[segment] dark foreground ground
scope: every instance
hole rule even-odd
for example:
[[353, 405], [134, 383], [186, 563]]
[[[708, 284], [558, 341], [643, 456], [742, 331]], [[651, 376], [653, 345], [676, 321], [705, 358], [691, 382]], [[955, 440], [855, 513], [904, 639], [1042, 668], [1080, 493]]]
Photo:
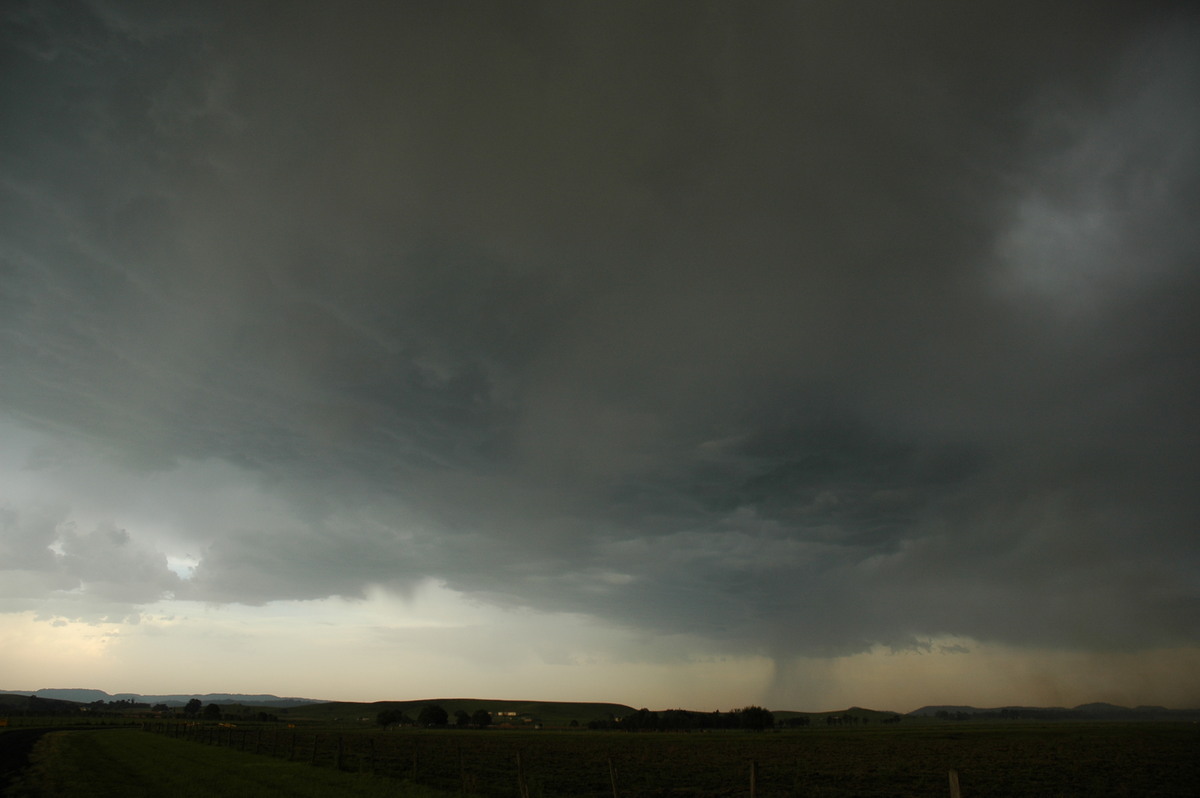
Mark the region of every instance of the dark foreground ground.
[[[947, 796], [949, 770], [958, 773], [963, 798], [1065, 796], [1200, 796], [1200, 723], [928, 723], [866, 729], [815, 729], [793, 732], [685, 734], [663, 733], [412, 730], [387, 731], [351, 725], [215, 724], [164, 722], [118, 732], [75, 732], [43, 738], [19, 793], [23, 796], [181, 795], [204, 784], [198, 795], [411, 795], [415, 792], [483, 798], [726, 798], [805, 796]], [[0, 734], [9, 769], [21, 767], [41, 729]], [[114, 790], [97, 791], [107, 778]], [[146, 789], [130, 792], [140, 778]], [[315, 793], [316, 780], [331, 779]], [[298, 787], [277, 784], [285, 777]], [[179, 783], [162, 792], [171, 778]]]
[[0, 733], [0, 795], [2, 795], [21, 772], [29, 766], [29, 758], [33, 749], [43, 735], [50, 732], [70, 730], [75, 728], [91, 730], [95, 727], [52, 727], [15, 729]]
[[7, 788], [17, 773], [28, 766], [30, 752], [37, 741], [48, 729], [19, 729], [0, 734], [0, 795]]

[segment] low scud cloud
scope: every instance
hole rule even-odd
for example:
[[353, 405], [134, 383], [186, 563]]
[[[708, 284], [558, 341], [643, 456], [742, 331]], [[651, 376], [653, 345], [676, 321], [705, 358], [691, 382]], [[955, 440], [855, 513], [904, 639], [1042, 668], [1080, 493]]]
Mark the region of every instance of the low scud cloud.
[[[369, 699], [479, 692], [667, 703], [795, 705], [1046, 702], [1197, 703], [1192, 674], [1200, 635], [1196, 478], [1198, 207], [1200, 20], [1185, 4], [775, 4], [458, 5], [199, 4], [168, 9], [99, 1], [68, 8], [30, 0], [3, 11], [0, 261], [0, 627], [24, 650], [13, 678], [152, 692], [151, 685], [88, 681], [153, 677], [130, 663], [173, 662], [168, 648], [240, 632], [246, 663], [227, 669], [176, 664], [168, 690], [237, 690]], [[352, 686], [316, 675], [337, 629], [359, 672]], [[519, 642], [511, 666], [488, 673], [477, 655]], [[256, 641], [281, 612], [275, 657]], [[254, 663], [287, 663], [250, 685]]]

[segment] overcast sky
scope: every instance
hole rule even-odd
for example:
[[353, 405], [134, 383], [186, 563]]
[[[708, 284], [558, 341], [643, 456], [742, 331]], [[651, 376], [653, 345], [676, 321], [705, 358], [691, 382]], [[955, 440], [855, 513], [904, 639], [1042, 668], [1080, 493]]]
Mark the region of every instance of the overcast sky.
[[115, 692], [268, 692], [352, 701], [457, 696], [607, 701], [708, 710], [752, 703], [802, 710], [968, 703], [1200, 705], [1200, 423], [1200, 17], [1183, 2], [186, 3], [16, 0], [4, 4], [0, 92], [0, 688], [93, 687]]

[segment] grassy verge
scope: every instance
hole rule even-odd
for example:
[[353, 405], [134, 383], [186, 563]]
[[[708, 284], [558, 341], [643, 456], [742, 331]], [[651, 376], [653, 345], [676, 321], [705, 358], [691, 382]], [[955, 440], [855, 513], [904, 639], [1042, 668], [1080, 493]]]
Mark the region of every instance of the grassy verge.
[[87, 796], [97, 798], [169, 795], [184, 798], [219, 795], [229, 798], [241, 796], [403, 796], [407, 798], [441, 798], [444, 794], [390, 779], [364, 774], [351, 774], [173, 739], [132, 730], [54, 732], [45, 736], [34, 750], [29, 770], [5, 794], [18, 798]]

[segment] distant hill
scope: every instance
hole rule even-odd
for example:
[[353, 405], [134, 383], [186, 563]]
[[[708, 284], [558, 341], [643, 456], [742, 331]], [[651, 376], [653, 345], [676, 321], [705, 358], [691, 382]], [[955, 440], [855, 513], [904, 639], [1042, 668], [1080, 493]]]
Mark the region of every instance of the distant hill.
[[[585, 728], [591, 721], [607, 721], [626, 717], [638, 711], [633, 707], [621, 704], [594, 702], [558, 702], [454, 698], [430, 699], [365, 703], [337, 702], [311, 705], [289, 711], [289, 719], [328, 722], [373, 722], [379, 713], [388, 710], [399, 710], [414, 720], [424, 707], [433, 704], [441, 706], [453, 720], [456, 712], [463, 711], [469, 715], [482, 708], [492, 713], [494, 723], [521, 727], [541, 725], [552, 727], [569, 727], [572, 721]], [[792, 711], [773, 711], [776, 721], [782, 724], [797, 718], [807, 718], [810, 723], [836, 722], [851, 718], [856, 722], [877, 723], [899, 717], [898, 713], [851, 707], [845, 710], [809, 713]], [[661, 714], [669, 710], [660, 708], [652, 711]]]
[[500, 724], [508, 723], [517, 726], [568, 726], [575, 720], [581, 727], [593, 720], [607, 720], [632, 714], [635, 710], [630, 706], [612, 703], [532, 701], [466, 698], [435, 698], [430, 699], [363, 703], [355, 702], [330, 702], [315, 704], [292, 710], [289, 714], [290, 718], [329, 721], [369, 720], [373, 722], [379, 713], [386, 710], [399, 710], [415, 720], [424, 706], [435, 704], [441, 706], [453, 720], [456, 712], [463, 711], [469, 715], [480, 709], [493, 713], [493, 722]]
[[861, 722], [880, 722], [886, 719], [898, 717], [899, 713], [862, 708], [854, 706], [843, 710], [816, 712], [806, 712], [782, 710], [772, 711], [777, 722], [785, 722], [794, 718], [806, 718], [814, 722], [827, 720], [831, 718], [856, 718]]
[[14, 713], [19, 714], [26, 714], [32, 712], [39, 715], [77, 715], [80, 705], [75, 702], [50, 698], [44, 698], [21, 693], [0, 693], [0, 714]]
[[[568, 726], [575, 720], [582, 727], [595, 720], [601, 721], [624, 717], [635, 712], [635, 708], [624, 704], [600, 702], [567, 702], [464, 698], [441, 698], [395, 701], [359, 702], [336, 702], [300, 697], [281, 697], [271, 694], [234, 694], [224, 693], [159, 695], [128, 693], [110, 694], [102, 690], [82, 688], [45, 688], [34, 691], [0, 690], [0, 706], [24, 706], [26, 697], [33, 696], [44, 700], [80, 704], [121, 701], [178, 708], [195, 698], [206, 704], [232, 705], [269, 710], [287, 710], [290, 718], [320, 721], [372, 722], [381, 711], [396, 709], [415, 719], [425, 705], [438, 704], [453, 718], [458, 710], [471, 714], [480, 709], [491, 712], [497, 723], [508, 723], [518, 727], [531, 725]], [[1125, 707], [1103, 702], [1094, 702], [1069, 708], [1020, 706], [982, 708], [966, 705], [928, 705], [908, 713], [905, 717], [958, 720], [1157, 720], [1200, 721], [1200, 709], [1170, 709], [1159, 706]], [[898, 717], [898, 713], [853, 707], [844, 710], [820, 712], [772, 710], [777, 722], [806, 717], [814, 723], [829, 719], [855, 718], [858, 722], [877, 722]]]
[[495, 713], [497, 724], [509, 723], [515, 726], [569, 726], [573, 720], [583, 727], [591, 720], [605, 720], [634, 713], [634, 708], [616, 703], [530, 701], [463, 698], [442, 698], [400, 701], [358, 702], [332, 702], [306, 698], [284, 698], [267, 694], [187, 694], [149, 695], [129, 693], [110, 694], [101, 690], [77, 688], [73, 689], [42, 689], [34, 691], [0, 690], [0, 704], [30, 696], [48, 700], [89, 704], [99, 701], [132, 701], [152, 705], [161, 703], [171, 707], [181, 707], [194, 697], [205, 704], [240, 705], [247, 707], [289, 710], [289, 718], [322, 721], [360, 721], [365, 718], [373, 723], [379, 712], [397, 708], [415, 719], [425, 705], [438, 703], [452, 718], [459, 709], [471, 714], [480, 708]]
[[1014, 706], [987, 708], [947, 705], [922, 707], [907, 714], [911, 717], [926, 717], [961, 720], [976, 719], [1090, 720], [1200, 720], [1200, 710], [1188, 709], [1173, 710], [1158, 706], [1142, 706], [1130, 708], [1102, 702], [1078, 705], [1074, 708]]
[[911, 717], [936, 717], [939, 713], [958, 714], [997, 713], [1003, 711], [1048, 711], [1067, 712], [1067, 708], [1057, 707], [1040, 707], [1010, 706], [998, 708], [980, 708], [964, 705], [929, 705], [912, 711], [906, 714]]
[[34, 691], [24, 691], [0, 690], [0, 694], [26, 696], [35, 696], [42, 698], [70, 701], [78, 703], [89, 703], [99, 700], [114, 700], [112, 696], [103, 691], [91, 689], [41, 689]]
[[73, 689], [42, 689], [31, 691], [0, 690], [0, 694], [29, 696], [88, 704], [98, 701], [133, 701], [138, 703], [159, 704], [175, 707], [181, 707], [194, 698], [205, 704], [239, 704], [258, 707], [289, 708], [325, 702], [318, 699], [289, 697], [285, 698], [268, 694], [187, 694], [147, 695], [132, 693], [109, 694], [103, 690], [77, 688]]

